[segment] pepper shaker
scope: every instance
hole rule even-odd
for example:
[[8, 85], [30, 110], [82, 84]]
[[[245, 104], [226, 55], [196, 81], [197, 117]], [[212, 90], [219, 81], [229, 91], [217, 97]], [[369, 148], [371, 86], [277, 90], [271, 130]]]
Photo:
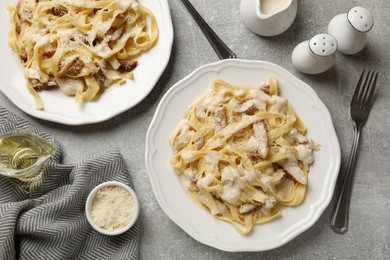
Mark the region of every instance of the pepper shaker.
[[334, 65], [335, 61], [335, 55], [337, 48], [337, 42], [335, 38], [331, 35], [327, 34], [317, 34], [309, 40], [301, 43], [297, 45], [294, 49], [292, 53], [292, 62], [296, 69], [304, 73], [309, 74], [318, 74], [324, 72], [329, 69]]
[[367, 38], [367, 32], [373, 28], [374, 21], [372, 16], [368, 10], [359, 6], [351, 8], [348, 13], [343, 13], [335, 16], [330, 22], [328, 26], [328, 33], [335, 37], [338, 43], [338, 51], [348, 55], [355, 54], [359, 52], [363, 49], [366, 44]]

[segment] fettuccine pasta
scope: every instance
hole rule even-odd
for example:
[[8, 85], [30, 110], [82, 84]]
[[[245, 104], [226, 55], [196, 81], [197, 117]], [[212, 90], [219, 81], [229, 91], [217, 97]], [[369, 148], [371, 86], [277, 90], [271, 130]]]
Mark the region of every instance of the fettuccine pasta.
[[267, 222], [280, 216], [280, 210], [282, 206], [295, 206], [301, 204], [305, 196], [309, 168], [314, 160], [313, 151], [319, 148], [318, 144], [306, 136], [306, 127], [299, 117], [295, 114], [287, 99], [279, 96], [277, 82], [274, 77], [270, 77], [268, 83], [254, 89], [237, 87], [221, 80], [215, 80], [205, 94], [192, 104], [188, 113], [170, 137], [169, 142], [173, 150], [173, 154], [170, 163], [180, 177], [185, 187], [197, 203], [203, 206], [213, 215], [222, 220], [230, 222], [240, 234], [248, 234], [252, 229], [254, 224]]
[[37, 91], [44, 89], [60, 88], [64, 93], [75, 97], [77, 102], [83, 102], [92, 100], [106, 88], [115, 83], [122, 83], [127, 79], [132, 79], [132, 71], [136, 68], [138, 63], [136, 59], [139, 55], [152, 48], [158, 37], [158, 30], [155, 17], [146, 7], [142, 6], [135, 0], [20, 0], [16, 7], [8, 6], [11, 18], [11, 26], [8, 37], [9, 45], [18, 55], [20, 60], [25, 67], [24, 73], [29, 91], [34, 95], [37, 109], [42, 109], [43, 105]]

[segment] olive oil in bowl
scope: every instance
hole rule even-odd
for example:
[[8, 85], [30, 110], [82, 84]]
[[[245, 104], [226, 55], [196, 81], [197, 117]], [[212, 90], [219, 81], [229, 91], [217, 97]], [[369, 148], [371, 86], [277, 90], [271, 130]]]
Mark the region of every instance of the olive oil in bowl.
[[54, 148], [52, 144], [35, 134], [27, 132], [17, 132], [13, 133], [8, 133], [0, 136], [0, 174], [4, 176], [16, 178], [26, 181], [36, 178], [40, 174], [40, 170], [43, 164], [54, 152]]

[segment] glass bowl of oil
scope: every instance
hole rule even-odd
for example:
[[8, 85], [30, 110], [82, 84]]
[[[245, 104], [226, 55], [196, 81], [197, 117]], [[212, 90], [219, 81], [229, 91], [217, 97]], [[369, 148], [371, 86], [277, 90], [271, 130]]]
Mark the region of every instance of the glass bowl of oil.
[[27, 181], [35, 179], [40, 176], [42, 172], [41, 169], [44, 164], [53, 154], [55, 150], [53, 144], [45, 140], [41, 137], [31, 132], [13, 132], [0, 135], [0, 175], [19, 179], [23, 181]]

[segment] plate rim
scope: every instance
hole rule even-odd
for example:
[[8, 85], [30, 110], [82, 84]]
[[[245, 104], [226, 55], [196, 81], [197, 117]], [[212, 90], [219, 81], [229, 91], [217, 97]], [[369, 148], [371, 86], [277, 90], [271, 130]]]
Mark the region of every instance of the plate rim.
[[[151, 87], [141, 95], [130, 105], [121, 107], [117, 109], [114, 108], [109, 112], [99, 115], [92, 115], [88, 113], [84, 113], [83, 116], [68, 117], [50, 112], [49, 113], [44, 110], [38, 110], [29, 106], [24, 104], [23, 100], [19, 98], [17, 94], [12, 91], [7, 87], [8, 83], [5, 82], [4, 79], [0, 78], [0, 90], [7, 98], [10, 102], [25, 113], [33, 117], [47, 121], [53, 122], [65, 125], [69, 125], [73, 126], [93, 124], [106, 121], [131, 109], [144, 100], [153, 90], [166, 69], [171, 57], [174, 38], [174, 32], [171, 14], [168, 0], [160, 0], [161, 7], [160, 10], [162, 15], [161, 24], [158, 24], [164, 28], [159, 28], [159, 31], [164, 33], [167, 37], [162, 46], [168, 50], [161, 55], [160, 54], [159, 59], [161, 62], [161, 67], [157, 69], [154, 77], [147, 81]], [[2, 11], [6, 14], [6, 9]], [[11, 53], [13, 51], [9, 48], [8, 48]], [[18, 0], [11, 0], [15, 2]]]
[[[196, 69], [172, 86], [163, 96], [158, 105], [147, 132], [145, 142], [145, 164], [150, 182], [157, 201], [160, 207], [167, 216], [186, 233], [199, 242], [218, 249], [229, 252], [255, 252], [271, 250], [279, 247], [287, 243], [314, 225], [331, 202], [333, 195], [340, 168], [341, 160], [341, 151], [338, 139], [330, 113], [325, 105], [314, 90], [310, 86], [282, 67], [276, 64], [265, 61], [254, 60], [230, 59], [228, 60], [223, 60], [203, 65]], [[308, 220], [295, 230], [291, 231], [281, 239], [268, 244], [252, 246], [244, 244], [240, 245], [234, 244], [226, 244], [219, 241], [206, 238], [185, 223], [178, 217], [174, 213], [170, 208], [169, 203], [165, 201], [161, 193], [157, 179], [152, 176], [153, 167], [149, 160], [158, 151], [153, 142], [154, 134], [162, 121], [161, 111], [165, 110], [169, 102], [174, 96], [178, 92], [186, 87], [191, 80], [194, 81], [203, 74], [211, 70], [218, 71], [230, 66], [247, 67], [269, 66], [276, 69], [285, 76], [299, 84], [302, 90], [315, 99], [323, 117], [329, 127], [327, 131], [332, 138], [330, 141], [332, 144], [332, 153], [334, 153], [335, 160], [329, 168], [333, 174], [328, 178], [327, 193], [323, 192], [317, 201], [310, 205], [309, 214], [303, 218]]]

